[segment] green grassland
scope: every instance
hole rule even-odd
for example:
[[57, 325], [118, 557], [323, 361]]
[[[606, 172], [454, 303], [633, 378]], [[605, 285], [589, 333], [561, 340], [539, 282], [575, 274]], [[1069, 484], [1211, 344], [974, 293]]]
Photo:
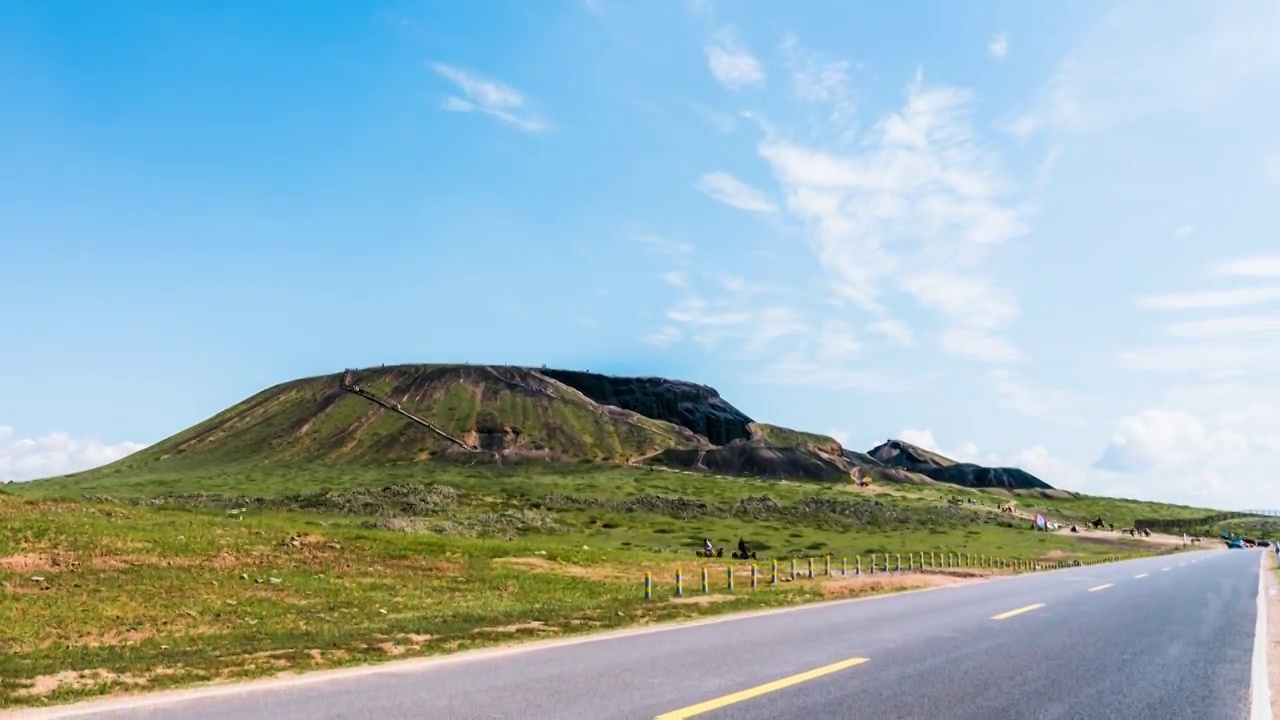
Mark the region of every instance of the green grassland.
[[[1086, 538], [1030, 531], [1025, 520], [999, 514], [997, 505], [1028, 500], [1005, 493], [904, 485], [860, 489], [850, 484], [766, 481], [590, 464], [475, 466], [440, 463], [372, 468], [301, 465], [290, 468], [245, 463], [192, 469], [160, 464], [149, 470], [11, 485], [0, 503], [0, 696], [0, 705], [37, 705], [102, 694], [440, 653], [517, 639], [551, 637], [612, 627], [922, 586], [954, 571], [876, 578], [764, 581], [770, 559], [779, 559], [787, 576], [790, 560], [830, 557], [870, 566], [871, 554], [952, 553], [1052, 565], [1073, 560], [1089, 562], [1176, 549], [1122, 537]], [[760, 553], [761, 585], [747, 588], [748, 566], [739, 562], [737, 590], [725, 590], [727, 559], [704, 560], [694, 555], [704, 536], [729, 548], [742, 536]], [[1149, 505], [1094, 498], [1078, 501], [1075, 513], [1151, 514]], [[697, 575], [707, 565], [714, 592], [701, 603]], [[673, 601], [675, 569], [685, 572], [687, 600]], [[653, 573], [655, 599], [646, 603], [642, 592], [644, 573]], [[944, 500], [955, 495], [975, 498], [975, 504], [951, 505]], [[1207, 513], [1162, 505], [1163, 512]]]

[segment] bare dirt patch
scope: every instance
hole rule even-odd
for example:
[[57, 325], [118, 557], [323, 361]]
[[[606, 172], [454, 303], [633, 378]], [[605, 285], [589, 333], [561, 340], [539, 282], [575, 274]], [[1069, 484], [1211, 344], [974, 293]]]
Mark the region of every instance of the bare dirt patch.
[[710, 594], [706, 595], [696, 595], [670, 599], [669, 602], [673, 604], [690, 605], [707, 605], [720, 602], [725, 602], [734, 600], [735, 596], [723, 594]]
[[824, 582], [821, 587], [824, 597], [831, 599], [914, 589], [961, 584], [974, 581], [984, 575], [975, 571], [970, 573], [939, 574], [887, 575], [867, 575]]
[[523, 569], [538, 572], [551, 572], [576, 577], [595, 580], [635, 580], [637, 573], [634, 568], [626, 569], [606, 566], [592, 567], [587, 567], [555, 562], [542, 557], [506, 557], [493, 559], [493, 564]]
[[65, 671], [50, 675], [39, 676], [30, 681], [28, 687], [18, 690], [14, 695], [30, 698], [48, 696], [62, 689], [86, 689], [101, 685], [118, 685], [139, 686], [148, 684], [147, 679], [127, 674], [117, 674], [104, 669], [78, 671]]
[[0, 558], [0, 571], [24, 572], [56, 572], [73, 568], [79, 564], [74, 553], [55, 551], [53, 552], [33, 552], [16, 554]]
[[560, 628], [548, 625], [541, 621], [529, 621], [531, 622], [520, 623], [501, 626], [478, 628], [472, 632], [477, 633], [513, 634], [518, 632], [530, 630], [539, 632], [560, 633]]

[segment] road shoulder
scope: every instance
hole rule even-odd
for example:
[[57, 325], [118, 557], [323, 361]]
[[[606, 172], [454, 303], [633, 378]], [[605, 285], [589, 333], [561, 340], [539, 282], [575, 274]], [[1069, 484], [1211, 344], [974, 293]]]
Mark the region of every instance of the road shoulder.
[[1265, 599], [1267, 615], [1267, 661], [1271, 711], [1272, 717], [1280, 717], [1280, 574], [1277, 570], [1277, 555], [1268, 550], [1263, 561], [1265, 590], [1266, 594]]

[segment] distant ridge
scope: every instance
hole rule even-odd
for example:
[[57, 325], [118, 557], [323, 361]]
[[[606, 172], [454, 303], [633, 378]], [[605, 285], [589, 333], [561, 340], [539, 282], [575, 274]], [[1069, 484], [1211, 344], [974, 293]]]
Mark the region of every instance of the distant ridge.
[[942, 482], [971, 487], [1048, 490], [1051, 486], [1021, 470], [962, 464], [895, 439], [864, 453], [845, 449], [834, 438], [757, 422], [705, 385], [657, 377], [617, 377], [581, 371], [509, 366], [456, 364], [383, 366], [295, 380], [275, 385], [192, 427], [110, 465], [78, 475], [102, 477], [142, 468], [258, 464], [397, 465], [439, 461], [499, 463], [542, 461], [650, 464], [754, 477], [847, 481], [854, 475], [876, 481], [924, 483]]

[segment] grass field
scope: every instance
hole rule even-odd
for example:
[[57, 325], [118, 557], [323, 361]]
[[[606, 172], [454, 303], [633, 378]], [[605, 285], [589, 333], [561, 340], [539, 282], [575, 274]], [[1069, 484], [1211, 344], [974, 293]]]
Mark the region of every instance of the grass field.
[[[1151, 553], [1162, 549], [1144, 541], [1031, 532], [1025, 520], [1001, 515], [995, 506], [1020, 497], [936, 487], [896, 486], [860, 490], [849, 485], [747, 480], [585, 464], [554, 467], [476, 468], [443, 464], [375, 469], [237, 466], [112, 477], [101, 485], [60, 481], [8, 486], [17, 494], [0, 494], [0, 661], [0, 705], [37, 705], [94, 695], [448, 652], [498, 642], [935, 584], [941, 575], [989, 573], [970, 569], [913, 575], [789, 580], [790, 558], [815, 558], [821, 574], [825, 555], [870, 565], [871, 554], [950, 553], [1049, 563]], [[737, 563], [737, 589], [726, 590], [726, 560], [705, 561], [693, 555], [705, 536], [728, 548], [744, 536], [760, 554], [760, 587], [749, 590], [749, 565]], [[1065, 505], [1075, 513], [1151, 514], [1151, 507], [1089, 498]], [[770, 587], [767, 569], [771, 558], [781, 559], [783, 582]], [[673, 599], [676, 568], [684, 571], [686, 599]], [[700, 595], [699, 570], [709, 566], [712, 594]], [[642, 598], [645, 572], [654, 578], [654, 600]], [[975, 505], [947, 505], [946, 497], [974, 497]], [[1164, 505], [1164, 512], [1206, 513]]]

